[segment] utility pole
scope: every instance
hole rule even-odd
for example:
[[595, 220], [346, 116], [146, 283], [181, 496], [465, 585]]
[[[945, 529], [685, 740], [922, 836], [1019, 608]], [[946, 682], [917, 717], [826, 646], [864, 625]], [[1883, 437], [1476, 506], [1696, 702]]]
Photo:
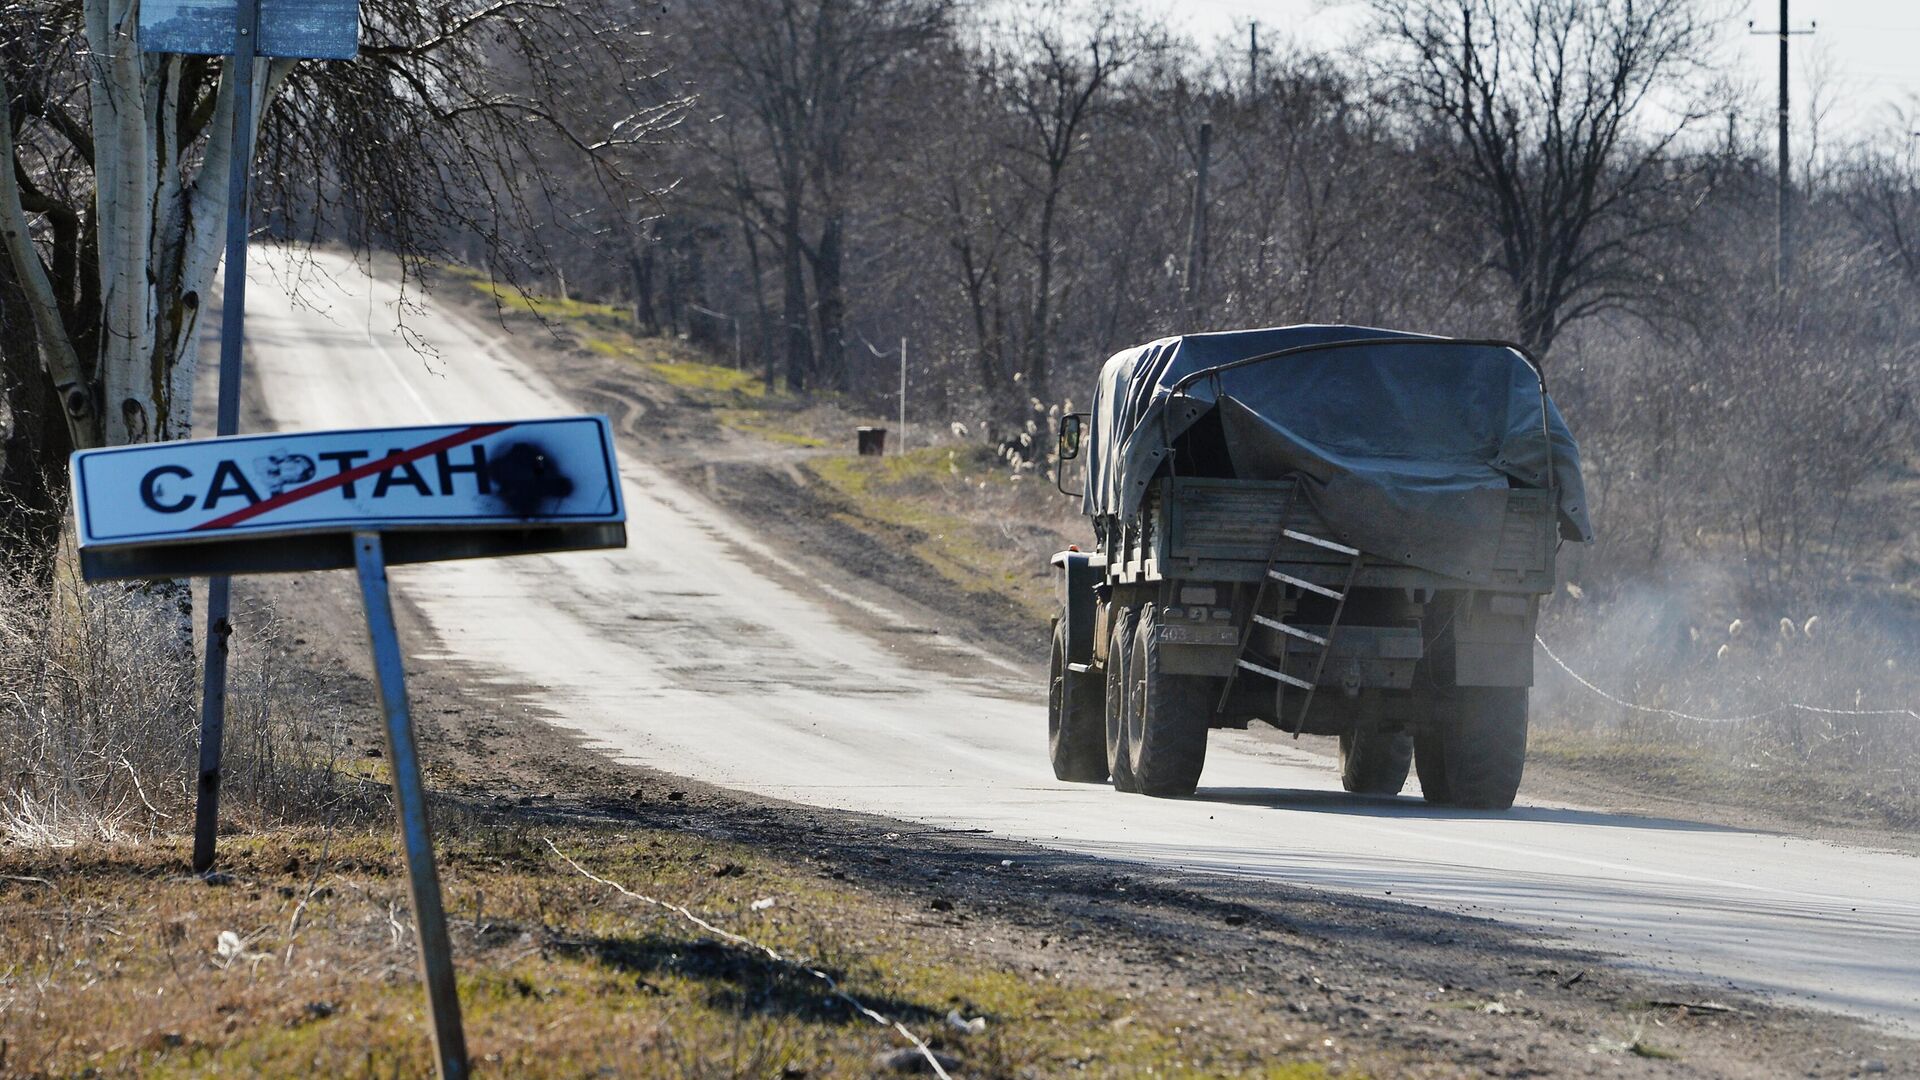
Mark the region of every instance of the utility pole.
[[1783, 293], [1791, 282], [1793, 262], [1792, 233], [1792, 201], [1790, 155], [1789, 39], [1793, 36], [1809, 35], [1815, 32], [1817, 21], [1804, 30], [1792, 30], [1789, 11], [1790, 0], [1780, 0], [1778, 28], [1773, 31], [1756, 30], [1749, 20], [1750, 33], [1778, 36], [1778, 89], [1777, 214], [1776, 289]]
[[1248, 58], [1249, 70], [1248, 93], [1249, 101], [1257, 107], [1259, 99], [1258, 65], [1260, 50], [1258, 39], [1258, 23], [1256, 19], [1249, 22], [1249, 39]]
[[1196, 332], [1201, 329], [1205, 316], [1203, 293], [1208, 251], [1207, 221], [1208, 199], [1207, 193], [1212, 123], [1204, 120], [1199, 129], [1196, 183], [1194, 193], [1187, 265], [1183, 286], [1183, 298], [1190, 330]]
[[907, 352], [908, 342], [907, 337], [903, 335], [900, 340], [899, 356], [900, 360], [899, 378], [898, 422], [900, 435], [899, 440], [899, 451], [904, 452], [906, 448], [907, 430], [906, 412], [908, 371], [907, 366]]

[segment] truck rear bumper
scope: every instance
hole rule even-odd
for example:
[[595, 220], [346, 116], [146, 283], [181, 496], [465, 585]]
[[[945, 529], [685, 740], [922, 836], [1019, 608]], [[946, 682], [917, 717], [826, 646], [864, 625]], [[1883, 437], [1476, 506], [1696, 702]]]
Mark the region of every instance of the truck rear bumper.
[[[1349, 689], [1373, 688], [1408, 689], [1413, 685], [1415, 668], [1424, 652], [1419, 628], [1342, 626], [1336, 636], [1320, 678], [1321, 687]], [[1170, 673], [1222, 677], [1232, 673], [1237, 656], [1238, 630], [1230, 625], [1164, 626], [1160, 639], [1163, 668]], [[1286, 672], [1298, 679], [1312, 679], [1317, 649], [1308, 642], [1288, 638]], [[1301, 630], [1324, 635], [1326, 626], [1302, 626]], [[1263, 653], [1271, 656], [1277, 649]]]

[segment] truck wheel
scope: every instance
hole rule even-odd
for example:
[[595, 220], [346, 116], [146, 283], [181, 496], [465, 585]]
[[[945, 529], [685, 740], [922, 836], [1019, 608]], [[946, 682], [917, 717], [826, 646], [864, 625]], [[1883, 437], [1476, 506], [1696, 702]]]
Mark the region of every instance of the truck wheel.
[[1098, 783], [1107, 780], [1102, 712], [1104, 691], [1090, 676], [1069, 670], [1064, 625], [1056, 619], [1051, 648], [1048, 721], [1050, 758], [1056, 778], [1064, 781]]
[[1477, 809], [1509, 809], [1515, 799], [1524, 771], [1528, 723], [1528, 690], [1523, 687], [1460, 687], [1444, 691], [1430, 726], [1415, 739], [1415, 761], [1425, 800], [1440, 805]]
[[1159, 610], [1151, 603], [1142, 609], [1134, 635], [1132, 665], [1126, 722], [1132, 775], [1140, 792], [1157, 797], [1183, 797], [1194, 793], [1204, 764], [1211, 707], [1206, 678], [1168, 674], [1161, 669]]
[[1121, 607], [1113, 612], [1112, 629], [1106, 666], [1105, 739], [1106, 764], [1114, 787], [1117, 791], [1130, 792], [1138, 790], [1131, 769], [1127, 739], [1126, 710], [1134, 640], [1135, 611]]
[[1414, 739], [1407, 734], [1364, 731], [1340, 736], [1339, 743], [1343, 787], [1348, 792], [1371, 795], [1397, 795], [1402, 790], [1414, 757]]

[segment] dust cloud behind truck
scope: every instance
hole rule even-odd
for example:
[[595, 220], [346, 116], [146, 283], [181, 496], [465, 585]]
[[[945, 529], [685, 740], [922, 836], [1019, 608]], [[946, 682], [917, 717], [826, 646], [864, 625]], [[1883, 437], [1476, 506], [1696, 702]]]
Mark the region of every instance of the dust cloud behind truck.
[[1512, 804], [1523, 773], [1538, 600], [1552, 591], [1559, 542], [1591, 540], [1577, 449], [1535, 363], [1517, 346], [1357, 327], [1309, 325], [1168, 338], [1114, 355], [1102, 369], [1091, 412], [1062, 419], [1060, 459], [1085, 459], [1083, 502], [1096, 538], [1096, 550], [1055, 554], [1061, 608], [1054, 627], [1049, 696], [1050, 755], [1057, 777], [1168, 797], [1193, 793], [1202, 771], [1209, 730], [1265, 722], [1290, 733], [1339, 737], [1343, 786], [1357, 794], [1398, 794], [1412, 768], [1429, 803], [1500, 809]]

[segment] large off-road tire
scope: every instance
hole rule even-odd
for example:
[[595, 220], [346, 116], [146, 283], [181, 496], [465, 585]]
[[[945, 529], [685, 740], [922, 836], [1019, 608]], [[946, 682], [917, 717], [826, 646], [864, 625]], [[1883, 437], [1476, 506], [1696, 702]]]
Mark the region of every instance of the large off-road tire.
[[1158, 608], [1150, 603], [1143, 608], [1134, 635], [1132, 668], [1126, 718], [1128, 749], [1132, 775], [1139, 791], [1155, 797], [1184, 797], [1195, 792], [1204, 763], [1212, 701], [1209, 681], [1202, 677], [1169, 674], [1162, 669]]
[[1055, 778], [1065, 781], [1092, 783], [1104, 782], [1108, 776], [1104, 740], [1104, 687], [1090, 675], [1069, 671], [1064, 624], [1055, 620], [1051, 649], [1048, 712], [1049, 752]]
[[1443, 690], [1430, 723], [1415, 739], [1415, 762], [1425, 800], [1433, 804], [1472, 809], [1508, 809], [1513, 803], [1523, 776], [1528, 731], [1528, 690], [1523, 687], [1462, 687]]
[[1116, 608], [1111, 617], [1112, 626], [1107, 659], [1104, 727], [1106, 764], [1115, 790], [1129, 792], [1138, 791], [1132, 772], [1127, 741], [1126, 706], [1132, 661], [1136, 614], [1132, 609]]
[[1414, 741], [1412, 736], [1402, 733], [1364, 731], [1340, 736], [1339, 743], [1342, 780], [1344, 789], [1351, 793], [1373, 795], [1396, 795], [1402, 790], [1409, 772], [1414, 754]]

